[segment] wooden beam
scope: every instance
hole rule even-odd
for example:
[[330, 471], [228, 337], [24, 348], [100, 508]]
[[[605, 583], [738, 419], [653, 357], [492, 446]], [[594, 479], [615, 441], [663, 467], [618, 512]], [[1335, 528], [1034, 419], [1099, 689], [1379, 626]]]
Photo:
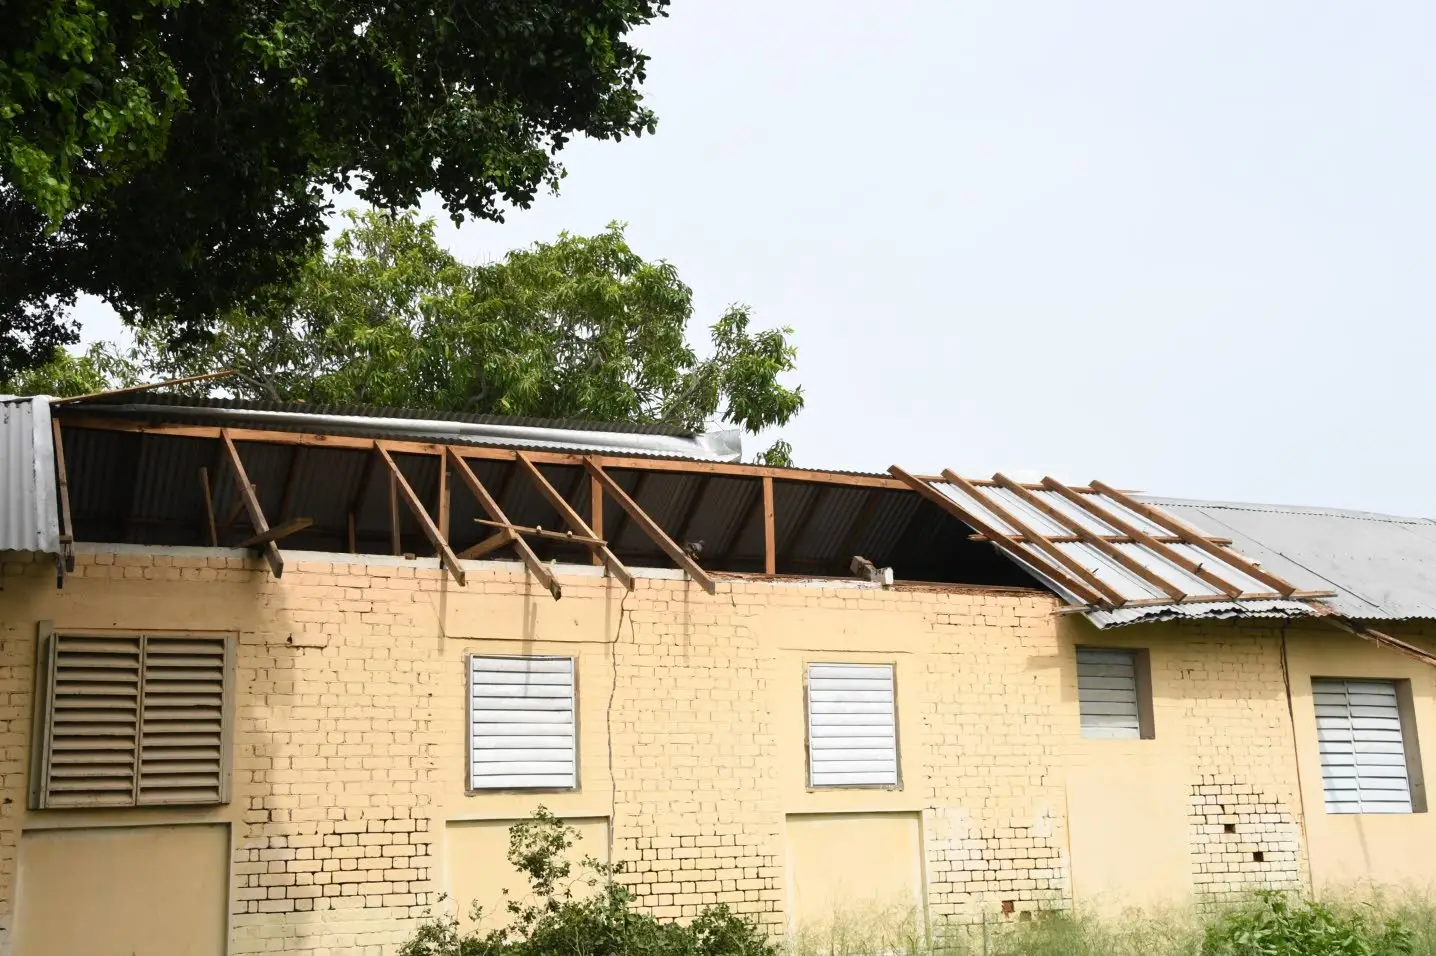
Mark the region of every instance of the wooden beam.
[[397, 476], [394, 469], [390, 469], [388, 477], [388, 503], [391, 544], [391, 553], [396, 556], [402, 555], [402, 534], [401, 515], [399, 509], [399, 496]]
[[1127, 597], [1108, 584], [1065, 551], [1053, 544], [993, 498], [987, 497], [968, 481], [949, 469], [945, 469], [942, 474], [948, 482], [958, 487], [974, 501], [981, 505], [1011, 528], [1028, 539], [1030, 543], [1102, 596], [1112, 607], [1119, 607], [1126, 603]]
[[477, 518], [473, 520], [478, 524], [495, 528], [508, 529], [515, 533], [589, 547], [596, 545], [607, 545], [603, 540], [575, 533], [571, 531], [562, 532], [535, 526], [526, 526], [502, 523], [491, 520]]
[[230, 369], [190, 377], [168, 380], [135, 386], [89, 393], [81, 395], [50, 400], [52, 405], [58, 405], [78, 402], [94, 398], [115, 396], [136, 393], [174, 385], [180, 385], [225, 377], [235, 374], [236, 370]]
[[206, 516], [210, 547], [218, 547], [218, 538], [208, 468], [202, 465], [198, 470], [198, 476], [201, 484]]
[[450, 537], [451, 510], [450, 491], [448, 483], [449, 463], [447, 457], [440, 457], [438, 470], [437, 509], [438, 519], [437, 524], [440, 535], [447, 541]]
[[[357, 515], [364, 502], [375, 464], [372, 458], [366, 458], [359, 482], [347, 508], [349, 548], [351, 553], [357, 553]], [[369, 450], [372, 455], [373, 446], [371, 442]]]
[[[1126, 535], [1098, 534], [1097, 536], [1112, 544], [1128, 544], [1139, 543], [1136, 539]], [[1088, 539], [1075, 535], [1047, 535], [1048, 540], [1054, 543], [1080, 543]], [[1166, 544], [1178, 544], [1185, 543], [1185, 539], [1172, 535], [1151, 535], [1153, 539]], [[1211, 537], [1207, 538], [1214, 543], [1228, 545], [1233, 544], [1233, 540], [1228, 538]], [[987, 537], [975, 533], [968, 535], [968, 539], [975, 542], [987, 542]], [[1018, 542], [1026, 542], [1022, 536], [1013, 536]]]
[[[603, 534], [604, 518], [604, 498], [601, 485], [598, 480], [589, 476], [591, 528], [594, 537], [602, 538]], [[600, 564], [604, 562], [604, 558], [596, 551], [592, 554], [592, 559], [595, 564]], [[522, 460], [529, 461], [525, 456]]]
[[856, 546], [869, 527], [874, 516], [882, 493], [881, 489], [870, 489], [867, 493], [861, 509], [850, 526], [848, 531], [839, 547], [834, 564], [836, 570], [842, 573], [851, 574], [850, 567]]
[[[711, 462], [608, 455], [596, 456], [535, 450], [526, 452], [535, 463], [583, 467], [584, 458], [591, 457], [602, 467], [652, 472], [678, 472], [696, 475], [707, 474], [738, 477], [760, 477], [766, 475], [788, 481], [808, 481], [851, 487], [871, 487], [907, 490], [901, 482], [888, 477], [726, 462]], [[221, 428], [217, 426], [145, 422], [100, 416], [92, 414], [66, 414], [66, 427], [186, 437], [216, 438]], [[369, 451], [374, 440], [351, 436], [253, 429], [228, 428], [235, 439], [250, 442]], [[443, 455], [447, 446], [431, 442], [394, 440], [381, 440], [381, 444], [392, 453]], [[476, 446], [454, 446], [463, 459], [512, 460], [513, 452], [507, 449]]]
[[254, 548], [270, 542], [276, 541], [310, 527], [314, 523], [312, 518], [300, 517], [285, 521], [280, 524], [261, 533], [252, 536], [238, 543], [235, 547], [240, 548]]
[[1389, 649], [1429, 666], [1436, 666], [1436, 654], [1385, 633], [1366, 626], [1360, 623], [1332, 615], [1318, 618], [1335, 627], [1352, 635]]
[[771, 476], [763, 476], [762, 484], [764, 523], [764, 539], [765, 573], [771, 576], [776, 574], [776, 551], [775, 512], [773, 480]]
[[[490, 494], [455, 448], [451, 446], [447, 448], [447, 454], [459, 478], [468, 488], [491, 519], [507, 525], [511, 523], [496, 500]], [[555, 600], [561, 598], [562, 592], [559, 584], [548, 567], [541, 561], [522, 537], [515, 537], [512, 542], [525, 566], [549, 591]]]
[[1022, 485], [999, 473], [992, 476], [997, 485], [1010, 491], [1020, 499], [1075, 535], [1077, 539], [1090, 545], [1137, 577], [1179, 602], [1186, 597], [1186, 593], [1095, 533], [1063, 511], [1053, 506]]
[[1190, 545], [1218, 559], [1279, 592], [1288, 595], [1298, 590], [1294, 585], [1273, 574], [1236, 552], [1211, 543], [1201, 532], [1159, 509], [1139, 501], [1127, 494], [1112, 488], [1099, 481], [1090, 481], [1090, 486], [1099, 493], [1119, 503], [1131, 511], [1181, 537]]
[[60, 420], [52, 417], [52, 436], [58, 483], [60, 511], [60, 542], [62, 567], [66, 571], [74, 572], [74, 559], [73, 546], [74, 536], [67, 470]]
[[389, 470], [391, 481], [391, 489], [397, 487], [409, 509], [434, 547], [444, 565], [460, 586], [464, 586], [466, 582], [465, 573], [447, 540], [442, 536], [420, 500], [387, 451], [376, 443], [375, 447], [380, 457]]
[[[1247, 601], [1277, 601], [1284, 600], [1300, 602], [1307, 602], [1337, 596], [1335, 591], [1297, 591], [1290, 595], [1264, 591], [1245, 593], [1236, 600], [1224, 594], [1212, 594], [1190, 595], [1181, 604], [1185, 606], [1206, 603], [1228, 603], [1234, 600]], [[1123, 606], [1124, 610], [1148, 607], [1171, 607], [1176, 603], [1166, 598], [1130, 600]], [[1068, 607], [1060, 609], [1056, 613], [1081, 613], [1094, 609], [1090, 607]]]
[[606, 492], [648, 536], [657, 545], [709, 594], [716, 594], [716, 586], [712, 578], [677, 544], [661, 528], [599, 465], [589, 459], [585, 459], [585, 464], [590, 474], [598, 479]]
[[462, 559], [469, 560], [477, 560], [510, 544], [515, 536], [512, 532], [505, 530], [491, 535], [460, 552], [458, 556]]
[[989, 537], [995, 545], [1021, 562], [1034, 568], [1038, 573], [1051, 579], [1084, 603], [1095, 604], [1107, 603], [1101, 594], [1093, 590], [1041, 556], [1012, 541], [1011, 537], [960, 506], [955, 500], [933, 488], [930, 484], [894, 465], [889, 472], [907, 483], [910, 488], [979, 532]]
[[[1242, 594], [1241, 588], [1211, 572], [1196, 562], [1142, 530], [1097, 504], [1090, 495], [1082, 494], [1048, 476], [1043, 479], [1044, 487], [1055, 492], [1119, 532], [1132, 538], [1167, 561], [1185, 570], [1230, 598], [1235, 598]], [[1188, 602], [1194, 598], [1189, 595]]]
[[[269, 530], [269, 526], [264, 516], [253, 486], [249, 480], [236, 446], [228, 431], [221, 429], [220, 438], [224, 445], [241, 500], [249, 514], [251, 524], [256, 534], [261, 534]], [[276, 578], [282, 577], [283, 559], [275, 542], [271, 540], [262, 544], [262, 552]]]
[[[599, 520], [594, 528], [585, 523], [580, 515], [543, 475], [526, 452], [516, 452], [515, 457], [517, 467], [522, 470], [572, 531], [597, 541], [601, 541], [603, 486], [598, 478], [590, 476], [590, 484], [593, 509]], [[607, 544], [590, 545], [593, 554], [626, 589], [634, 590], [634, 577], [614, 554]]]

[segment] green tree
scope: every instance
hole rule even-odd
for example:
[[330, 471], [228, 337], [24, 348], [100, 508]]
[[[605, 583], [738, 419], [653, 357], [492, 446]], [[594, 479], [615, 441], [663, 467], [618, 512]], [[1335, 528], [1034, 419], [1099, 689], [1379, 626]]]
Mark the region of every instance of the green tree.
[[[510, 253], [499, 263], [464, 265], [436, 243], [433, 222], [409, 213], [349, 213], [349, 226], [337, 236], [329, 253], [314, 255], [301, 266], [297, 281], [222, 316], [211, 339], [179, 345], [166, 320], [141, 323], [128, 369], [155, 378], [182, 378], [229, 367], [239, 374], [220, 385], [240, 397], [324, 403], [354, 403], [610, 422], [661, 423], [696, 429], [715, 419], [755, 432], [786, 424], [803, 406], [802, 390], [780, 380], [796, 366], [790, 328], [753, 331], [749, 309], [732, 305], [711, 327], [712, 349], [701, 358], [684, 335], [693, 314], [692, 293], [669, 262], [646, 260], [632, 250], [618, 224], [593, 237], [561, 235], [557, 240]], [[771, 464], [789, 464], [790, 448], [781, 440], [760, 457]]]
[[668, 0], [476, 0], [446, 4], [339, 0], [4, 0], [0, 45], [0, 380], [48, 360], [56, 345], [76, 339], [68, 309], [80, 292], [102, 296], [125, 317], [166, 315], [174, 335], [200, 341], [216, 315], [293, 276], [320, 242], [331, 194], [353, 188], [378, 206], [409, 207], [429, 191], [439, 195], [452, 216], [501, 219], [504, 207], [527, 207], [541, 188], [554, 188], [564, 173], [555, 156], [574, 135], [613, 139], [653, 131], [656, 120], [639, 96], [647, 58], [626, 39], [633, 29], [665, 14]]

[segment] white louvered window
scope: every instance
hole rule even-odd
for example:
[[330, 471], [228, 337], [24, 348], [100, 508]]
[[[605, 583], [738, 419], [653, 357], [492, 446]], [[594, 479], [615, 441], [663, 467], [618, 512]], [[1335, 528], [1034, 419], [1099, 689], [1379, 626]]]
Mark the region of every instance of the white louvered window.
[[577, 787], [577, 748], [574, 666], [572, 658], [540, 657], [495, 657], [471, 656], [470, 661], [470, 790], [518, 789], [573, 789]]
[[1148, 703], [1144, 699], [1147, 689], [1144, 668], [1144, 655], [1135, 650], [1087, 647], [1078, 647], [1076, 651], [1077, 685], [1081, 736], [1090, 739], [1137, 739], [1150, 737]]
[[229, 699], [233, 692], [232, 643], [219, 636], [129, 636], [49, 635], [45, 640], [39, 686], [31, 805], [36, 808], [209, 805], [227, 802], [229, 787]]
[[893, 665], [814, 663], [808, 665], [807, 678], [809, 774], [810, 786], [896, 786], [899, 782], [895, 708], [895, 682]]
[[1412, 784], [1408, 771], [1407, 747], [1410, 741], [1404, 736], [1397, 682], [1384, 680], [1312, 679], [1325, 806], [1328, 813], [1409, 813], [1413, 811]]

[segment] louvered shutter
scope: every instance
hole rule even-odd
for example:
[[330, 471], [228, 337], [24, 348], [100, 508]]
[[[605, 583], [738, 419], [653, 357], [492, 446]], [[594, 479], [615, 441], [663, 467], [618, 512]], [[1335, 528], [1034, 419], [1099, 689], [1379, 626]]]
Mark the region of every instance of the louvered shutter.
[[1333, 679], [1313, 679], [1313, 694], [1326, 810], [1330, 813], [1412, 813], [1412, 805], [1396, 684], [1391, 681]]
[[470, 789], [571, 789], [577, 786], [576, 727], [574, 663], [570, 658], [536, 657], [470, 657]]
[[1076, 652], [1078, 696], [1081, 734], [1084, 738], [1103, 739], [1140, 739], [1141, 725], [1135, 651], [1079, 647]]
[[144, 684], [138, 803], [142, 805], [169, 804], [206, 804], [223, 802], [225, 769], [224, 750], [226, 642], [219, 638], [176, 638], [151, 636], [145, 639]]
[[895, 713], [894, 672], [893, 665], [871, 665], [814, 663], [808, 665], [807, 680], [809, 763], [811, 786], [896, 786], [898, 782], [898, 760]]
[[228, 642], [219, 637], [191, 637], [52, 635], [46, 644], [37, 725], [40, 729], [33, 804], [38, 808], [217, 804], [228, 799], [226, 702], [231, 669]]

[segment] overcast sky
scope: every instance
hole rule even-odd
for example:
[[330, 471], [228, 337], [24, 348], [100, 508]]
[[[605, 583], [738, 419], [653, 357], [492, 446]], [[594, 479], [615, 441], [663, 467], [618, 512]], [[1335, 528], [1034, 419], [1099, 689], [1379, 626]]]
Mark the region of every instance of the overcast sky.
[[[561, 193], [498, 224], [443, 225], [442, 240], [466, 261], [492, 260], [513, 247], [623, 219], [638, 253], [672, 261], [696, 292], [695, 338], [733, 301], [749, 303], [759, 324], [794, 327], [807, 409], [783, 432], [801, 465], [858, 470], [953, 468], [965, 474], [1048, 474], [1177, 496], [1337, 506], [1436, 516], [1432, 310], [1436, 300], [1436, 56], [1436, 5], [1414, 2], [907, 2], [678, 0], [669, 18], [639, 34], [652, 59], [646, 96], [661, 118], [657, 136], [615, 144], [575, 143]], [[87, 306], [87, 339], [114, 333], [115, 322]]]

